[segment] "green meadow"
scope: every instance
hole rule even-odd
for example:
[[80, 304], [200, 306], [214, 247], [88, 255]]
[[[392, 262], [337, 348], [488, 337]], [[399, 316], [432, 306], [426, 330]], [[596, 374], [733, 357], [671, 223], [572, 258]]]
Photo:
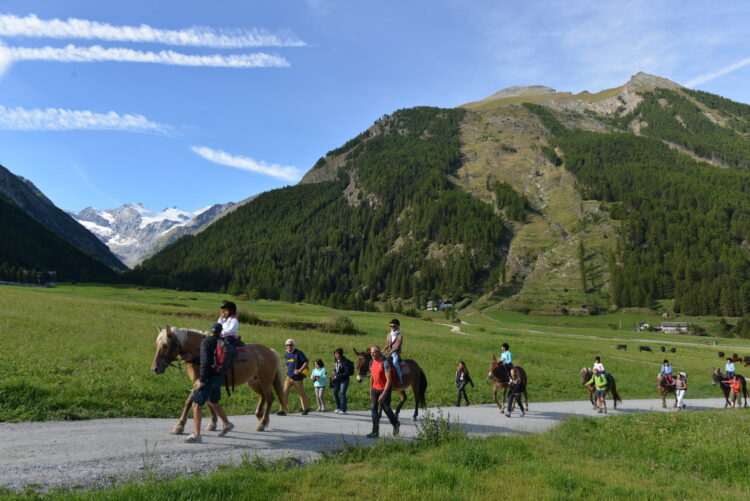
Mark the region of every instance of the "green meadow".
[[[241, 314], [258, 316], [265, 325], [241, 324], [240, 332], [246, 342], [261, 342], [282, 352], [285, 338], [293, 338], [310, 359], [321, 358], [330, 368], [333, 350], [340, 345], [351, 358], [353, 347], [362, 350], [373, 344], [384, 344], [389, 320], [394, 316], [400, 317], [405, 338], [404, 356], [418, 360], [428, 377], [428, 406], [451, 406], [455, 400], [454, 374], [457, 361], [465, 360], [477, 386], [468, 390], [472, 403], [491, 403], [491, 386], [485, 377], [493, 353], [499, 353], [501, 342], [510, 343], [516, 365], [523, 365], [528, 372], [530, 402], [585, 399], [578, 374], [581, 367], [591, 365], [595, 355], [601, 356], [608, 370], [615, 375], [622, 398], [656, 398], [655, 377], [664, 356], [659, 347], [676, 348], [676, 353], [666, 353], [676, 371], [686, 371], [690, 376], [690, 397], [719, 397], [719, 389], [711, 385], [710, 369], [723, 364], [716, 351], [750, 355], [750, 341], [632, 331], [634, 325], [643, 320], [659, 321], [658, 316], [644, 312], [629, 312], [589, 317], [529, 316], [514, 312], [466, 310], [459, 313], [462, 324], [450, 323], [442, 312], [419, 318], [391, 314], [335, 310], [318, 305], [236, 300]], [[183, 369], [170, 368], [160, 377], [150, 372], [158, 327], [168, 325], [206, 330], [218, 315], [218, 306], [227, 295], [143, 288], [77, 284], [47, 289], [0, 286], [0, 368], [4, 376], [0, 381], [0, 421], [65, 420], [117, 417], [176, 417], [191, 386]], [[297, 329], [292, 322], [327, 323], [340, 314], [348, 316], [359, 333], [353, 335], [335, 334], [322, 329]], [[241, 387], [229, 398], [223, 399], [229, 414], [248, 414], [257, 402], [254, 392]], [[354, 382], [349, 391], [350, 408], [363, 409], [370, 406], [367, 385]], [[718, 318], [683, 319], [711, 327]], [[291, 395], [291, 411], [300, 410], [298, 397]], [[637, 352], [640, 344], [650, 345], [654, 352]], [[628, 344], [628, 351], [616, 350], [617, 344]], [[411, 393], [405, 409], [413, 407]], [[312, 386], [308, 384], [309, 398], [313, 401]]]

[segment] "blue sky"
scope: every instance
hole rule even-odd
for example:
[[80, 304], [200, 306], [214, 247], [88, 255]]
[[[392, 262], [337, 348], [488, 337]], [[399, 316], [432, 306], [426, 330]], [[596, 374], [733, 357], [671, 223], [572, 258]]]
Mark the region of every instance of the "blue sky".
[[364, 2], [353, 0], [220, 1], [166, 0], [107, 2], [88, 0], [1, 0], [0, 5], [0, 164], [32, 181], [59, 207], [74, 211], [90, 206], [105, 209], [136, 201], [156, 210], [174, 206], [191, 211], [211, 204], [240, 200], [257, 193], [295, 183], [321, 156], [361, 132], [380, 116], [400, 108], [422, 105], [452, 107], [487, 96], [503, 88], [516, 85], [545, 85], [574, 92], [596, 91], [621, 85], [640, 70], [750, 104], [750, 3], [737, 1], [567, 1], [425, 0]]

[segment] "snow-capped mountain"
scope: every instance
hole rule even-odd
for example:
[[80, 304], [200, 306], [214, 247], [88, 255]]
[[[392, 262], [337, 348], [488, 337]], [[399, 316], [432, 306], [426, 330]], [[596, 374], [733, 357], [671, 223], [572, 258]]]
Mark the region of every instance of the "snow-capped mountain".
[[197, 233], [237, 205], [232, 202], [224, 204], [218, 204], [191, 212], [184, 211], [176, 207], [167, 208], [159, 212], [151, 210], [139, 203], [127, 204], [115, 209], [101, 210], [89, 207], [79, 212], [68, 211], [70, 215], [107, 245], [113, 253], [131, 268], [144, 259], [183, 235]]

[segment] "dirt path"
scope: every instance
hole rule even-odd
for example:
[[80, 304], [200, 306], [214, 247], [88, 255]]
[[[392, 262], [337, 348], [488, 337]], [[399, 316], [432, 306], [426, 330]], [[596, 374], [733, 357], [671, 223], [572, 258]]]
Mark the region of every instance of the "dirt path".
[[[111, 419], [68, 422], [0, 423], [0, 485], [16, 490], [29, 486], [45, 489], [60, 486], [84, 486], [105, 485], [131, 478], [144, 478], [151, 474], [180, 475], [211, 472], [220, 464], [237, 463], [244, 459], [258, 457], [268, 459], [292, 457], [303, 463], [320, 457], [319, 451], [335, 449], [343, 443], [371, 443], [364, 435], [371, 431], [370, 411], [353, 411], [343, 417], [332, 412], [272, 417], [270, 431], [253, 432], [256, 422], [255, 416], [230, 416], [236, 427], [227, 437], [219, 438], [216, 432], [205, 432], [202, 444], [184, 444], [182, 436], [169, 435], [170, 430], [176, 419]], [[432, 414], [440, 412], [460, 422], [471, 435], [538, 433], [548, 430], [571, 415], [602, 416], [593, 412], [588, 401], [531, 403], [531, 409], [523, 419], [516, 413], [511, 419], [501, 415], [496, 406], [490, 404], [456, 408], [431, 409]], [[659, 400], [626, 400], [622, 409], [610, 410], [609, 415], [646, 411], [662, 411]], [[405, 409], [402, 413], [401, 437], [414, 437], [418, 429], [411, 419], [412, 409]], [[723, 406], [723, 399], [688, 400], [688, 409], [718, 408]], [[380, 436], [391, 436], [391, 427], [384, 418]]]

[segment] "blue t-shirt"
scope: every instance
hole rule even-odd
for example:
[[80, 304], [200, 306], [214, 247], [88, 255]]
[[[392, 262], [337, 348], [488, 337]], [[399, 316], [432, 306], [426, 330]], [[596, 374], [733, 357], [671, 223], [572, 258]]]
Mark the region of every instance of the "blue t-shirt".
[[670, 366], [662, 366], [661, 369], [661, 373], [671, 375], [672, 373], [672, 367]]
[[508, 364], [512, 363], [512, 356], [511, 352], [508, 350], [502, 352], [500, 357], [500, 361]]
[[304, 379], [304, 375], [300, 374], [294, 374], [294, 371], [299, 369], [304, 363], [308, 362], [308, 360], [304, 353], [300, 350], [295, 348], [292, 352], [285, 352], [285, 362], [287, 370], [287, 376], [294, 380], [300, 380]]
[[730, 363], [727, 363], [725, 367], [725, 371], [729, 372], [733, 372], [735, 371], [735, 367], [734, 363]]

